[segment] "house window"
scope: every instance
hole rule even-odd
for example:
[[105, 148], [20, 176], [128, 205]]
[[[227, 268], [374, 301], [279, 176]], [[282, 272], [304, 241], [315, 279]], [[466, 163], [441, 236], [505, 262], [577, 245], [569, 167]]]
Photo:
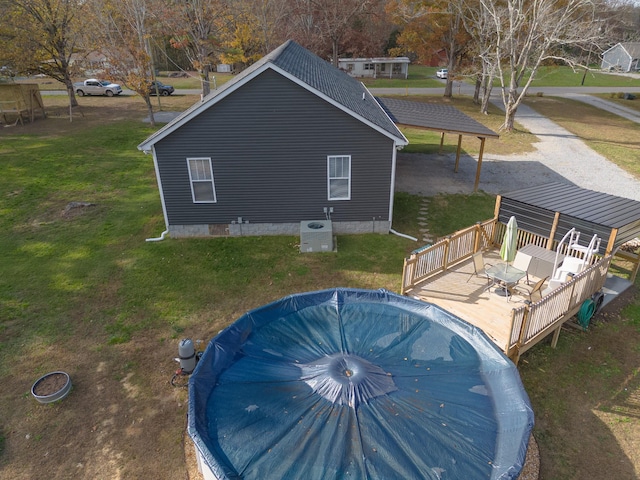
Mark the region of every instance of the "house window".
[[216, 203], [216, 197], [211, 158], [187, 158], [193, 203]]
[[364, 63], [363, 65], [363, 69], [366, 70], [374, 70], [374, 64], [372, 63]]
[[328, 200], [350, 200], [351, 163], [351, 156], [328, 156]]

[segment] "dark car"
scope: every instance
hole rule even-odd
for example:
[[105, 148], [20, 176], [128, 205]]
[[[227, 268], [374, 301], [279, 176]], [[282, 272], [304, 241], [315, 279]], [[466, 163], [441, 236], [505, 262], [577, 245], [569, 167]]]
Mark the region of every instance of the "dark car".
[[164, 84], [160, 81], [156, 81], [150, 83], [149, 90], [149, 95], [155, 95], [158, 93], [163, 96], [167, 96], [172, 94], [175, 90], [173, 86]]

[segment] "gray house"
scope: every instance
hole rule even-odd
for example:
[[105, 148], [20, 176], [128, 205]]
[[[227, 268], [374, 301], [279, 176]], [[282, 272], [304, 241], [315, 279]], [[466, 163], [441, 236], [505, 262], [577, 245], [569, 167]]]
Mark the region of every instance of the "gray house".
[[389, 232], [392, 226], [396, 150], [409, 143], [378, 102], [362, 84], [292, 41], [288, 41], [150, 136], [137, 148], [153, 156], [166, 227], [172, 237], [283, 234], [299, 234], [302, 223], [315, 220], [331, 221], [333, 233]]
[[623, 43], [619, 43], [602, 53], [602, 59], [601, 68], [605, 70], [626, 72], [639, 71], [640, 69], [640, 42], [627, 42]]

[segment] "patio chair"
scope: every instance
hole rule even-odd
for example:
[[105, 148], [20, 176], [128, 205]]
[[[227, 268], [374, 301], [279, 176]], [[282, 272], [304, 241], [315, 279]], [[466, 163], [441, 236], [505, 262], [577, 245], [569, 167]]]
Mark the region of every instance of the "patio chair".
[[529, 285], [530, 283], [528, 273], [528, 271], [532, 258], [530, 255], [523, 254], [522, 252], [518, 251], [512, 263], [512, 266], [523, 271], [527, 272], [526, 277], [526, 284]]
[[486, 264], [485, 265], [484, 258], [480, 251], [473, 254], [472, 257], [474, 270], [474, 274], [471, 275], [467, 281], [467, 283], [474, 276], [487, 279], [487, 289], [492, 285], [492, 279], [486, 274], [486, 267], [492, 265]]
[[518, 284], [512, 287], [512, 291], [526, 296], [528, 297], [528, 302], [533, 302], [533, 295], [538, 294], [542, 299], [542, 289], [549, 276], [543, 278], [538, 281], [532, 286], [527, 285], [523, 284]]

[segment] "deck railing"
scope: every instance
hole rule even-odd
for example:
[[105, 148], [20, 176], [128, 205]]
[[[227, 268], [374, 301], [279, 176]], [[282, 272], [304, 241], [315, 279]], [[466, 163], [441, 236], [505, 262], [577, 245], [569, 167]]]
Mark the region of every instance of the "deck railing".
[[[584, 301], [603, 287], [612, 256], [601, 257], [594, 256], [588, 268], [554, 290], [537, 302], [513, 309], [510, 334], [508, 344], [501, 347], [517, 363], [519, 355], [554, 330], [558, 332], [563, 323], [569, 318], [577, 313]], [[404, 262], [401, 293], [405, 294], [426, 280], [469, 258], [473, 253], [500, 245], [506, 226], [493, 218], [459, 231], [438, 241], [434, 245], [414, 251]], [[557, 242], [548, 245], [549, 240], [542, 236], [520, 230], [518, 234], [518, 248], [528, 244], [533, 244], [546, 248], [557, 249]]]
[[447, 270], [451, 266], [469, 258], [474, 252], [491, 247], [494, 243], [496, 220], [490, 219], [459, 231], [438, 241], [433, 245], [413, 252], [404, 262], [401, 294], [405, 294], [409, 290], [430, 277]]
[[612, 255], [600, 259], [585, 270], [543, 297], [537, 302], [517, 308], [512, 311], [512, 326], [509, 343], [505, 350], [509, 356], [517, 362], [519, 355], [552, 331], [559, 329], [566, 320], [578, 312], [585, 301], [602, 288], [605, 282]]

